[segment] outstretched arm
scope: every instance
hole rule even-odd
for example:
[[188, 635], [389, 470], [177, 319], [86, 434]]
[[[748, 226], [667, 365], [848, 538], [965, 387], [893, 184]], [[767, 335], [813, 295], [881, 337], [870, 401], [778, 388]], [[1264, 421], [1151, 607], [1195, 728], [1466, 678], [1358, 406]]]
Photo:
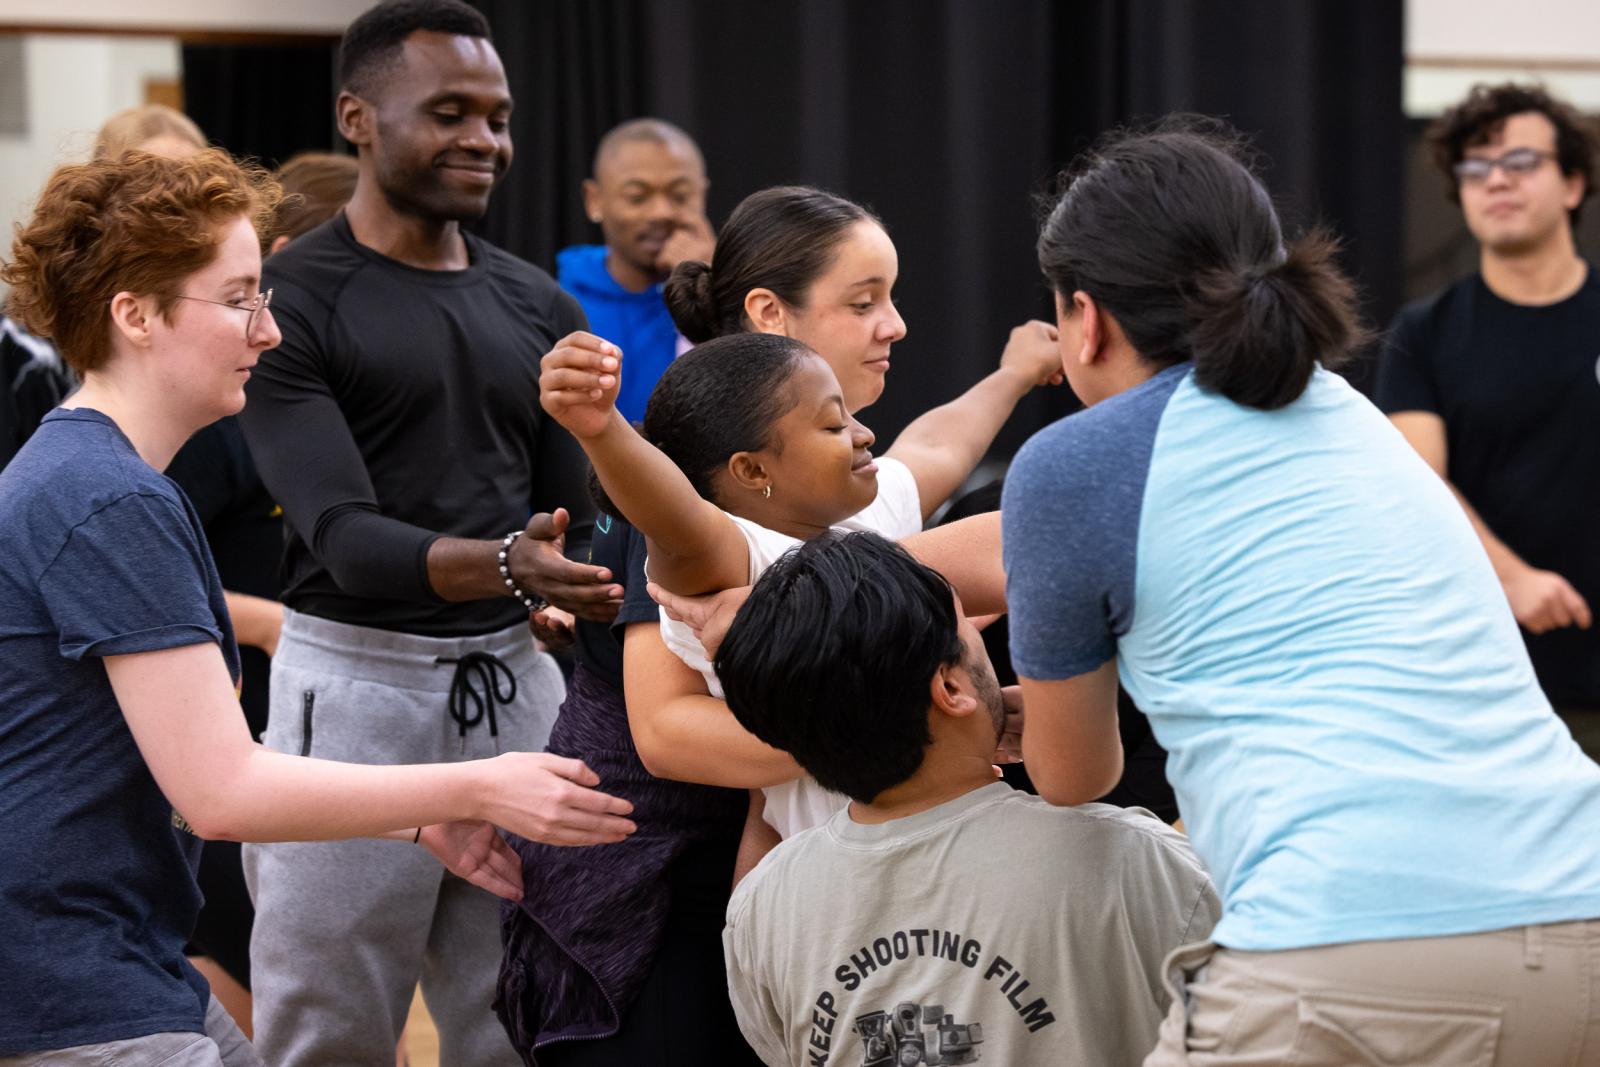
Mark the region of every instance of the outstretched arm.
[[204, 642], [162, 650], [104, 657], [107, 676], [139, 751], [164, 794], [201, 837], [253, 841], [313, 840], [376, 835], [462, 819], [489, 821], [532, 839], [562, 846], [617, 842], [634, 830], [628, 802], [594, 790], [599, 778], [580, 762], [546, 754], [516, 753], [462, 763], [403, 766], [365, 766], [295, 756], [270, 750], [252, 741], [217, 643]]
[[958, 398], [920, 416], [901, 433], [886, 454], [906, 464], [916, 480], [925, 519], [929, 516], [957, 489], [978, 464], [1021, 398], [1036, 386], [1060, 383], [1063, 379], [1056, 327], [1035, 319], [1014, 328], [997, 369]]
[[594, 466], [603, 489], [622, 515], [648, 539], [651, 578], [675, 592], [694, 595], [748, 582], [748, 546], [741, 531], [718, 507], [702, 498], [676, 464], [634, 430], [614, 406], [620, 382], [622, 352], [613, 344], [588, 333], [577, 332], [562, 339], [542, 360], [539, 390], [541, 407], [575, 437]]

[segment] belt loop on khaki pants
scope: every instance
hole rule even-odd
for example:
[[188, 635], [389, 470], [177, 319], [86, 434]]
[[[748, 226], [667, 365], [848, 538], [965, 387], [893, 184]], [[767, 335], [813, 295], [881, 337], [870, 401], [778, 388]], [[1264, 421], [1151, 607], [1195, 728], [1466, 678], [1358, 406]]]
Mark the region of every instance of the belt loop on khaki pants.
[[1525, 936], [1525, 943], [1524, 964], [1527, 969], [1533, 970], [1542, 969], [1544, 952], [1542, 927], [1538, 925], [1529, 925], [1524, 928]]

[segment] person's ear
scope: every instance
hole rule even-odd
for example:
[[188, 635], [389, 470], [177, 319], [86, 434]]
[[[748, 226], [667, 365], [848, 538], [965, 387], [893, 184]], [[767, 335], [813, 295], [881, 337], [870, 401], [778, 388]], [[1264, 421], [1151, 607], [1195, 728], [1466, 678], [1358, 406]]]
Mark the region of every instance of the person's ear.
[[728, 459], [727, 473], [737, 488], [754, 492], [762, 492], [770, 488], [772, 480], [760, 458], [754, 453], [740, 450]]
[[290, 243], [291, 238], [286, 234], [280, 234], [271, 241], [268, 251], [268, 255], [275, 254]]
[[1565, 192], [1563, 199], [1563, 205], [1568, 212], [1572, 211], [1583, 201], [1586, 191], [1586, 184], [1582, 173], [1576, 173], [1564, 176]]
[[751, 324], [753, 332], [789, 336], [789, 319], [787, 307], [781, 299], [768, 288], [755, 288], [748, 293], [744, 301], [744, 314]]
[[585, 213], [591, 223], [600, 224], [602, 220], [601, 195], [601, 190], [598, 182], [591, 177], [582, 182], [581, 189]]
[[113, 326], [122, 336], [135, 346], [148, 348], [152, 338], [152, 321], [156, 312], [154, 298], [141, 297], [127, 291], [121, 291], [113, 297], [110, 306], [110, 315]]
[[933, 707], [941, 713], [956, 718], [962, 718], [972, 714], [979, 709], [978, 701], [970, 690], [972, 686], [960, 684], [967, 673], [955, 664], [944, 664], [939, 667], [930, 681], [930, 696]]
[[372, 139], [372, 127], [374, 120], [373, 107], [369, 102], [348, 91], [342, 91], [337, 98], [335, 107], [337, 127], [342, 137], [353, 145], [358, 147], [370, 144]]
[[1070, 357], [1086, 367], [1096, 362], [1104, 350], [1108, 339], [1103, 311], [1095, 300], [1085, 292], [1078, 290], [1072, 296], [1074, 312], [1081, 316], [1080, 338], [1081, 342], [1078, 352]]

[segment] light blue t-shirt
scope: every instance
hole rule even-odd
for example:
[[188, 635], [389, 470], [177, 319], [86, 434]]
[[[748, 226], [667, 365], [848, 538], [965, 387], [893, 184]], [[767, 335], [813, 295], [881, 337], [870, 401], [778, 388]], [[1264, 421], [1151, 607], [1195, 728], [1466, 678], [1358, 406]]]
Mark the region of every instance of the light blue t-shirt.
[[1319, 369], [1302, 397], [1276, 412], [1251, 409], [1199, 388], [1184, 364], [1041, 431], [1021, 450], [1008, 475], [1002, 507], [1013, 661], [1020, 676], [1037, 680], [1069, 679], [1117, 657], [1122, 683], [1151, 720], [1191, 838], [1224, 897], [1224, 915], [1213, 937], [1228, 948], [1274, 950], [1344, 942], [1471, 933], [1519, 925], [1600, 917], [1600, 767], [1583, 755], [1540, 691], [1509, 608], [1480, 543], [1448, 489], [1373, 406], [1334, 374]]

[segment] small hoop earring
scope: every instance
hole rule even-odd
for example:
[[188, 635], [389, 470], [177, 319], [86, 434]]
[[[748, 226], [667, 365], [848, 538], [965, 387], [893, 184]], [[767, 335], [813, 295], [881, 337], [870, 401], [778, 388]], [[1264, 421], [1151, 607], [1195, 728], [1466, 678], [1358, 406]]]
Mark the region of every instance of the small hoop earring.
[[762, 494], [764, 499], [770, 499], [772, 492], [772, 486], [769, 484], [765, 486], [764, 485]]

